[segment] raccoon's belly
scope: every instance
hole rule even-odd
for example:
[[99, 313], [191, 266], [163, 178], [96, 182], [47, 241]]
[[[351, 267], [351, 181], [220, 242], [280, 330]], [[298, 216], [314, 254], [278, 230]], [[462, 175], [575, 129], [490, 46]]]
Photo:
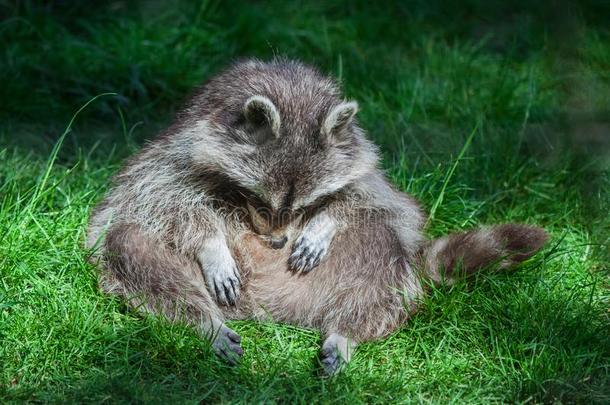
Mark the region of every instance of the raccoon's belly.
[[[283, 249], [271, 249], [255, 234], [248, 233], [239, 238], [239, 258], [246, 281], [241, 300], [242, 304], [241, 311], [242, 317], [291, 323], [303, 326], [311, 326], [301, 321], [305, 318], [309, 318], [313, 309], [308, 303], [314, 291], [311, 287], [311, 278], [317, 276], [310, 274], [306, 275], [296, 274], [289, 270], [288, 261], [292, 248], [293, 241], [289, 241]], [[323, 296], [316, 298], [323, 300]]]

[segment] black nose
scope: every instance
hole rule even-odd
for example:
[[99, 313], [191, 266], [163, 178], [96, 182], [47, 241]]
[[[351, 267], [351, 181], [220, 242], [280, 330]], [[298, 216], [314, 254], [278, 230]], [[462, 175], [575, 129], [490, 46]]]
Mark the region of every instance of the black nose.
[[285, 245], [287, 241], [288, 238], [285, 236], [280, 239], [271, 239], [270, 243], [270, 247], [273, 249], [282, 249]]

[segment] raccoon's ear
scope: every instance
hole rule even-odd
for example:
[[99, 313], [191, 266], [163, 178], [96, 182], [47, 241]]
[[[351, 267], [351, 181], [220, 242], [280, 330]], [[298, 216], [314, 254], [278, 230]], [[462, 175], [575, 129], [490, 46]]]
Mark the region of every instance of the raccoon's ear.
[[275, 137], [278, 138], [280, 134], [280, 130], [281, 122], [279, 112], [271, 100], [264, 96], [256, 95], [247, 99], [244, 105], [244, 116], [248, 122], [256, 126], [268, 125]]
[[329, 139], [332, 138], [341, 137], [345, 130], [352, 122], [354, 117], [358, 110], [358, 104], [354, 100], [349, 102], [344, 102], [331, 109], [323, 123], [322, 130], [322, 134]]

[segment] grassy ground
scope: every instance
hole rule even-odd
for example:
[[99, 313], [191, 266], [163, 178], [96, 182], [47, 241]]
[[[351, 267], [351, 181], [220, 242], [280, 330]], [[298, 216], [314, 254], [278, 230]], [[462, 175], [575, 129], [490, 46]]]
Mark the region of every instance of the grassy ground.
[[[256, 3], [192, 2], [64, 2], [38, 7], [29, 2], [0, 2], [0, 140], [0, 400], [127, 402], [315, 402], [610, 402], [609, 241], [610, 35], [606, 28], [610, 10], [600, 2], [554, 2], [552, 7], [530, 2], [467, 2], [416, 1], [397, 4], [353, 0], [344, 2], [286, 2]], [[313, 63], [342, 79], [347, 94], [361, 103], [361, 122], [383, 149], [385, 169], [398, 187], [417, 196], [432, 213], [427, 232], [433, 236], [483, 223], [518, 221], [543, 225], [553, 236], [546, 250], [511, 274], [483, 275], [474, 282], [432, 292], [423, 310], [388, 340], [362, 345], [346, 373], [333, 380], [319, 378], [316, 358], [320, 337], [316, 332], [273, 324], [233, 323], [233, 327], [244, 337], [245, 359], [238, 368], [219, 362], [189, 328], [135, 315], [96, 289], [96, 270], [86, 262], [87, 254], [81, 247], [89, 209], [100, 197], [123, 158], [163, 127], [191, 89], [237, 56], [270, 57], [276, 53]], [[94, 96], [106, 92], [118, 93], [95, 100], [76, 119], [60, 148], [53, 148], [75, 111]], [[473, 142], [457, 160], [468, 136], [478, 123]]]

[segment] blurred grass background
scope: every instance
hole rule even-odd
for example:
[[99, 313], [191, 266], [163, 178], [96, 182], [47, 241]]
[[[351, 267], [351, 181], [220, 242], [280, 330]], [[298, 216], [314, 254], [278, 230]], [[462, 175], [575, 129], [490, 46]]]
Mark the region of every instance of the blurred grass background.
[[[610, 402], [609, 277], [610, 192], [610, 5], [604, 1], [342, 1], [150, 1], [90, 2], [64, 1], [0, 1], [0, 363], [0, 400], [127, 402], [313, 402]], [[238, 57], [270, 58], [276, 55], [290, 56], [315, 65], [340, 79], [348, 97], [360, 101], [360, 122], [381, 147], [387, 172], [397, 186], [419, 198], [429, 210], [440, 200], [427, 231], [433, 236], [483, 223], [517, 221], [541, 224], [553, 235], [547, 251], [511, 275], [485, 275], [471, 284], [433, 292], [425, 308], [404, 328], [385, 341], [361, 346], [347, 373], [331, 381], [318, 378], [316, 360], [319, 337], [315, 332], [271, 324], [237, 323], [233, 327], [244, 336], [246, 358], [237, 369], [222, 365], [190, 329], [135, 315], [96, 291], [96, 270], [87, 264], [82, 239], [89, 208], [99, 199], [122, 160], [169, 123], [173, 114], [194, 87]], [[115, 92], [92, 102], [78, 117], [60, 148], [53, 149], [75, 111], [97, 94]], [[448, 172], [477, 122], [475, 138], [449, 179]]]

